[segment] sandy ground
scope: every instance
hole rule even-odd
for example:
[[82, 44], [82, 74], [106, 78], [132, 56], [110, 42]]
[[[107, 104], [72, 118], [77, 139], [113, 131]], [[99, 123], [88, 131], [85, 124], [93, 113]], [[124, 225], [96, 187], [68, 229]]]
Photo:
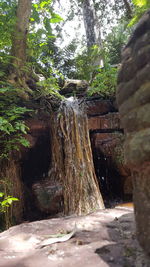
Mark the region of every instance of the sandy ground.
[[[134, 219], [133, 208], [118, 207], [113, 209], [99, 210], [85, 216], [77, 216], [63, 217], [27, 223], [12, 227], [8, 230], [0, 234], [0, 266], [5, 267], [87, 267], [104, 267], [109, 266], [116, 267], [121, 266], [126, 267], [130, 267], [134, 266], [139, 267], [150, 266], [136, 240]], [[42, 240], [48, 237], [48, 235], [54, 234], [67, 231], [72, 231], [76, 223], [77, 229], [74, 237], [65, 242], [52, 244], [42, 248], [39, 245]]]

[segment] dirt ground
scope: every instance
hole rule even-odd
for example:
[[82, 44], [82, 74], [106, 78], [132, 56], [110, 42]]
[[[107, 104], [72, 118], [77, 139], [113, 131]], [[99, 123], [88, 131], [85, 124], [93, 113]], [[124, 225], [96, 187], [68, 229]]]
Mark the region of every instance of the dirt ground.
[[[5, 267], [87, 267], [107, 267], [105, 266], [117, 267], [121, 266], [126, 267], [146, 267], [150, 266], [141, 248], [140, 248], [136, 239], [133, 208], [118, 207], [113, 209], [99, 210], [85, 216], [75, 216], [63, 217], [26, 223], [12, 227], [8, 230], [0, 234], [0, 266]], [[75, 235], [70, 239], [68, 241], [49, 245], [41, 248], [39, 245], [42, 240], [48, 237], [48, 235], [55, 234], [66, 231], [71, 231], [74, 229], [75, 223], [77, 228]]]

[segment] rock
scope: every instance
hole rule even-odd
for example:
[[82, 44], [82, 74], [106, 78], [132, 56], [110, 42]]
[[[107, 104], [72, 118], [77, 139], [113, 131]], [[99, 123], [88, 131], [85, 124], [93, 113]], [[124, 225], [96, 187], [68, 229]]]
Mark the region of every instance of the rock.
[[93, 116], [103, 115], [108, 113], [111, 112], [117, 111], [116, 107], [113, 105], [112, 101], [108, 100], [99, 99], [98, 97], [98, 99], [94, 99], [92, 100], [86, 101], [86, 110], [88, 117]]
[[108, 130], [107, 129], [111, 130], [112, 129], [116, 129], [116, 131], [121, 129], [119, 114], [120, 113], [108, 113], [108, 114], [101, 116], [99, 116], [89, 117], [88, 122], [88, 126], [90, 130], [103, 129], [104, 131], [104, 129]]
[[124, 190], [124, 194], [127, 196], [131, 196], [133, 193], [133, 185], [132, 176], [127, 176], [124, 181], [124, 187], [123, 185]]
[[132, 171], [135, 212], [138, 239], [143, 248], [145, 249], [146, 253], [150, 255], [150, 224], [149, 226], [150, 218], [150, 152], [150, 74], [150, 10], [145, 13], [145, 14], [137, 26], [133, 34], [123, 52], [122, 57], [122, 65], [119, 72], [118, 79], [117, 99], [122, 123], [126, 133], [125, 148], [125, 157], [127, 165], [131, 168]]
[[63, 192], [62, 185], [59, 183], [55, 181], [56, 182], [48, 181], [48, 179], [34, 184], [32, 186], [33, 193], [35, 197], [35, 202], [38, 209], [39, 210], [43, 213], [46, 213], [52, 215], [56, 214], [63, 211]]
[[77, 80], [69, 79], [67, 80], [66, 80], [63, 87], [60, 91], [60, 94], [65, 96], [67, 97], [71, 96], [75, 96], [80, 97], [85, 95], [88, 87], [88, 82], [84, 80]]
[[[93, 154], [93, 158], [96, 172], [98, 180], [100, 185], [100, 189], [103, 195], [104, 200], [110, 198], [119, 199], [117, 198], [126, 199], [128, 196], [131, 201], [132, 191], [132, 185], [128, 178], [132, 176], [131, 175], [129, 168], [124, 161], [124, 154], [123, 150], [124, 142], [124, 136], [122, 127], [120, 121], [120, 116], [117, 110], [116, 106], [115, 101], [98, 99], [90, 99], [86, 102], [88, 119], [88, 126], [90, 131], [90, 135]], [[126, 189], [128, 186], [128, 190]]]
[[[103, 194], [104, 200], [105, 197], [109, 198], [121, 198], [126, 199], [126, 195], [130, 195], [131, 199], [132, 191], [132, 183], [128, 179], [131, 174], [129, 169], [127, 165], [125, 165], [124, 158], [123, 144], [124, 142], [124, 134], [117, 132], [113, 133], [96, 133], [91, 135], [91, 139], [93, 154], [93, 158], [97, 176], [100, 184], [100, 188]], [[126, 188], [128, 187], [128, 193]]]
[[[134, 234], [135, 228], [133, 212], [132, 208], [122, 208], [95, 211], [86, 216], [74, 216], [64, 217], [25, 223], [12, 227], [8, 230], [0, 234], [0, 266], [3, 267], [17, 266], [38, 267], [44, 266], [45, 267], [59, 267], [57, 266], [66, 267], [70, 266], [73, 267], [79, 266], [86, 267], [99, 267], [116, 266], [114, 267], [127, 266], [141, 266], [143, 267], [150, 266], [148, 261], [146, 266], [146, 261], [145, 256], [138, 245], [136, 238], [132, 238]], [[56, 235], [72, 231], [76, 224], [77, 230], [75, 236], [65, 242], [53, 244], [40, 249], [40, 242], [51, 235]], [[118, 220], [114, 220], [116, 216]]]
[[28, 134], [29, 133], [33, 135], [31, 136], [38, 136], [43, 133], [45, 133], [45, 132], [48, 128], [48, 120], [47, 120], [43, 118], [41, 119], [30, 119], [26, 120], [26, 124], [29, 128]]

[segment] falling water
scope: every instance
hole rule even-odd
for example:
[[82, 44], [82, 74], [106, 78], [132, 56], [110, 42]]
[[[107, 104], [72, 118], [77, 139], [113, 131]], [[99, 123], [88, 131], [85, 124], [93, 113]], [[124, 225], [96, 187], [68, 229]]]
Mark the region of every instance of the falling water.
[[76, 99], [70, 98], [70, 99], [63, 101], [57, 113], [52, 117], [51, 124], [52, 146], [52, 164], [50, 172], [50, 178], [61, 181], [63, 186], [64, 196], [64, 210], [65, 214], [70, 214], [74, 213], [79, 214], [87, 213], [92, 210], [99, 208], [104, 208], [103, 200], [102, 199], [94, 169], [91, 149], [88, 128], [87, 117], [84, 111], [84, 105]]

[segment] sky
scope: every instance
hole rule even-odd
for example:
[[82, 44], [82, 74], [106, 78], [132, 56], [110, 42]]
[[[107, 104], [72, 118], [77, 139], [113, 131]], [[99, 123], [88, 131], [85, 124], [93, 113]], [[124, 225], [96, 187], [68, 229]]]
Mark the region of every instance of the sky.
[[[85, 32], [84, 23], [82, 18], [80, 18], [76, 15], [77, 16], [74, 16], [73, 20], [69, 21], [65, 22], [67, 23], [62, 22], [61, 24], [63, 25], [62, 28], [62, 33], [64, 41], [62, 44], [62, 40], [60, 46], [62, 48], [63, 48], [68, 45], [71, 41], [71, 40], [76, 39], [81, 40], [84, 35], [85, 37]], [[62, 6], [61, 2], [59, 5], [58, 1], [55, 5], [55, 9], [56, 13], [58, 13], [64, 20], [64, 21], [66, 20], [68, 15], [70, 11], [70, 0], [65, 0], [65, 2]], [[57, 41], [59, 45], [59, 40], [57, 40]]]

